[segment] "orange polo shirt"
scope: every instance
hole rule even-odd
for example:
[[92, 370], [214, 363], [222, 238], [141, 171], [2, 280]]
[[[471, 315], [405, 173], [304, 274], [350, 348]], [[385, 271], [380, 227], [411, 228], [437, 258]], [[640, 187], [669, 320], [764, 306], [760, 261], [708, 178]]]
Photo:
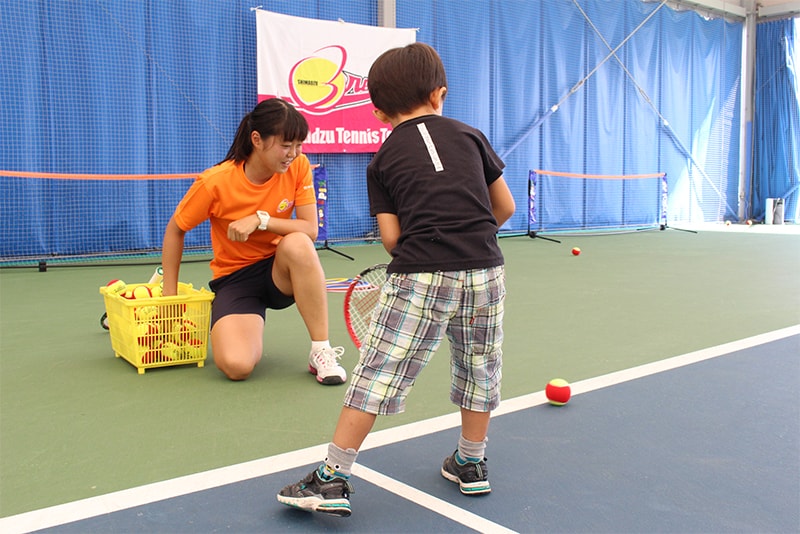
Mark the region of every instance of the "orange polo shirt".
[[310, 163], [305, 155], [300, 155], [292, 163], [286, 173], [275, 173], [267, 182], [261, 185], [252, 184], [245, 176], [242, 163], [237, 164], [230, 160], [210, 168], [199, 175], [176, 208], [174, 219], [181, 230], [188, 231], [210, 218], [211, 240], [214, 257], [210, 264], [214, 279], [224, 276], [275, 254], [279, 239], [277, 234], [267, 231], [254, 231], [245, 242], [230, 241], [227, 236], [228, 225], [234, 221], [255, 213], [259, 210], [268, 212], [272, 218], [291, 218], [295, 207], [316, 203]]

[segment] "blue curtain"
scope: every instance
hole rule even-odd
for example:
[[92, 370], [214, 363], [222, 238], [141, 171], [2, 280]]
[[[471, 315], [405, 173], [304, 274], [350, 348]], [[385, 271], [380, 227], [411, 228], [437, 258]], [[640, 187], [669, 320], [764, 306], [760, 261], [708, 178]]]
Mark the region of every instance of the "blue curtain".
[[[242, 116], [253, 108], [257, 100], [255, 19], [250, 1], [160, 0], [52, 3], [46, 0], [10, 0], [0, 3], [0, 135], [5, 149], [0, 154], [0, 170], [36, 173], [81, 174], [195, 174], [222, 160]], [[78, 255], [159, 250], [167, 220], [192, 180], [134, 180], [102, 182], [21, 177], [0, 179], [0, 226], [5, 232], [0, 244], [0, 259], [61, 257]], [[377, 9], [374, 0], [353, 0], [343, 4], [336, 2], [265, 0], [263, 8], [298, 16], [376, 25]], [[186, 235], [186, 247], [209, 249], [210, 239], [207, 223]], [[363, 165], [363, 158], [354, 158], [346, 172], [341, 170], [341, 159], [330, 163], [339, 176], [353, 176], [352, 166]]]
[[[523, 0], [450, 2], [398, 0], [398, 26], [420, 28], [418, 39], [437, 47], [448, 70], [449, 89], [444, 113], [483, 129], [507, 164], [505, 175], [520, 207], [527, 205], [527, 179], [530, 169], [610, 175], [666, 172], [669, 180], [669, 221], [715, 221], [736, 216], [738, 202], [739, 86], [743, 26], [720, 19], [707, 20], [692, 11], [676, 12], [659, 4], [630, 0], [561, 0], [534, 2]], [[576, 189], [569, 195], [592, 204], [597, 218], [613, 218], [624, 209], [618, 184], [584, 185], [577, 183], [564, 186]], [[583, 215], [584, 203], [558, 207], [559, 218], [579, 220]], [[521, 208], [506, 226], [511, 230], [525, 229], [528, 211]]]
[[[739, 87], [743, 25], [637, 0], [457, 0], [397, 0], [397, 26], [418, 28], [417, 40], [435, 46], [446, 64], [449, 87], [444, 113], [482, 129], [507, 163], [505, 174], [520, 208], [503, 229], [512, 232], [527, 229], [528, 174], [533, 169], [599, 174], [667, 173], [669, 184], [669, 221], [714, 221], [735, 216], [738, 202]], [[240, 119], [256, 102], [255, 23], [249, 0], [157, 0], [53, 3], [45, 0], [7, 0], [0, 3], [0, 136], [6, 149], [0, 153], [0, 171], [131, 174], [197, 173], [223, 159]], [[95, 184], [37, 179], [0, 178], [2, 196], [0, 258], [158, 249], [168, 217], [187, 185], [181, 182], [147, 181]], [[786, 157], [769, 152], [776, 139], [757, 140], [754, 197], [786, 196], [796, 213], [797, 157], [797, 94], [768, 84], [759, 88], [758, 118], [773, 112], [788, 134], [779, 144]], [[328, 238], [331, 242], [376, 237], [374, 221], [366, 211], [364, 174], [370, 154], [323, 154], [310, 157], [325, 168], [328, 178]], [[376, 0], [266, 0], [256, 3], [267, 10], [305, 17], [377, 25]], [[577, 217], [580, 203], [590, 203], [604, 216], [620, 214], [628, 192], [613, 185], [578, 188], [579, 203], [568, 206], [562, 217]], [[188, 246], [208, 246], [207, 231], [187, 234]], [[784, 55], [778, 74], [794, 81], [794, 67]], [[19, 225], [19, 213], [46, 224]], [[788, 159], [792, 164], [779, 172], [767, 167]], [[774, 40], [795, 38], [785, 27]], [[759, 34], [760, 48], [771, 40]]]
[[784, 198], [784, 219], [797, 223], [800, 206], [798, 199], [798, 189], [800, 181], [800, 84], [798, 79], [800, 64], [796, 32], [799, 24], [794, 18], [759, 24], [757, 28], [757, 51], [753, 134], [755, 139], [753, 155], [752, 215], [758, 220], [765, 216], [766, 198]]

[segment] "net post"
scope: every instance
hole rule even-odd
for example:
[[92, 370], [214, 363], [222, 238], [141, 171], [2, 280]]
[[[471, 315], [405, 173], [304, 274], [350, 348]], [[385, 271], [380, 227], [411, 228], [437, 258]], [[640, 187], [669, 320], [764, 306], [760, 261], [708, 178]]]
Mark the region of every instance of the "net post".
[[[662, 183], [661, 189], [662, 193], [661, 198], [661, 209], [660, 230], [673, 229], [668, 225], [667, 218], [668, 192], [668, 183], [666, 173], [662, 173], [661, 179]], [[689, 233], [697, 234], [698, 232], [694, 230], [675, 228], [674, 229]]]
[[537, 174], [535, 170], [529, 171], [528, 186], [528, 236], [532, 239], [537, 238], [557, 243], [561, 243], [561, 241], [551, 238], [538, 235], [536, 230], [532, 229], [536, 224], [536, 217], [535, 213], [536, 209], [536, 196]]
[[329, 246], [327, 236], [327, 193], [328, 189], [327, 182], [327, 171], [324, 166], [317, 164], [312, 166], [313, 182], [316, 194], [316, 201], [318, 217], [318, 230], [317, 241], [321, 241], [324, 243], [318, 249], [328, 250], [353, 261], [355, 261], [353, 257], [334, 249]]
[[668, 194], [668, 182], [666, 177], [666, 173], [662, 173], [661, 180], [661, 197], [660, 230], [664, 231], [667, 227], [667, 216]]
[[535, 233], [532, 229], [536, 221], [535, 214], [536, 205], [535, 201], [536, 187], [536, 171], [530, 169], [528, 180], [528, 203], [527, 232], [530, 237], [534, 237]]

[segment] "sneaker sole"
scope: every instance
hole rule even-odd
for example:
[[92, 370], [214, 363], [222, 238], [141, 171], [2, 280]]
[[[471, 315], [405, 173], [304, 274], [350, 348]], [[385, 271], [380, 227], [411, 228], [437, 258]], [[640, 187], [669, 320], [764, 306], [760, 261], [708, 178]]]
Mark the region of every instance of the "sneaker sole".
[[310, 365], [308, 369], [311, 374], [314, 375], [319, 383], [325, 385], [337, 385], [342, 384], [346, 381], [337, 375], [333, 375], [323, 378], [318, 374], [317, 369]]
[[457, 483], [462, 494], [467, 495], [483, 495], [491, 492], [490, 484], [486, 481], [467, 483], [462, 482], [459, 477], [450, 473], [443, 468], [441, 470], [441, 475], [446, 479], [454, 483]]
[[318, 497], [308, 497], [298, 498], [288, 497], [278, 494], [276, 499], [281, 503], [299, 509], [343, 517], [347, 517], [351, 515], [350, 502], [346, 499], [322, 499]]

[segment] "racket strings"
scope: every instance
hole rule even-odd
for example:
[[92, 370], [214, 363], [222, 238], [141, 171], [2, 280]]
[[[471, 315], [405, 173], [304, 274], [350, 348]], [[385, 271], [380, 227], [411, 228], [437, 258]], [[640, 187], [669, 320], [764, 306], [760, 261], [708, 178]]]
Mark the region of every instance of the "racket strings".
[[385, 268], [376, 268], [361, 274], [352, 284], [348, 296], [348, 317], [350, 333], [356, 345], [360, 347], [361, 340], [365, 339], [371, 320], [372, 314], [378, 302], [382, 286], [386, 279], [386, 273]]

